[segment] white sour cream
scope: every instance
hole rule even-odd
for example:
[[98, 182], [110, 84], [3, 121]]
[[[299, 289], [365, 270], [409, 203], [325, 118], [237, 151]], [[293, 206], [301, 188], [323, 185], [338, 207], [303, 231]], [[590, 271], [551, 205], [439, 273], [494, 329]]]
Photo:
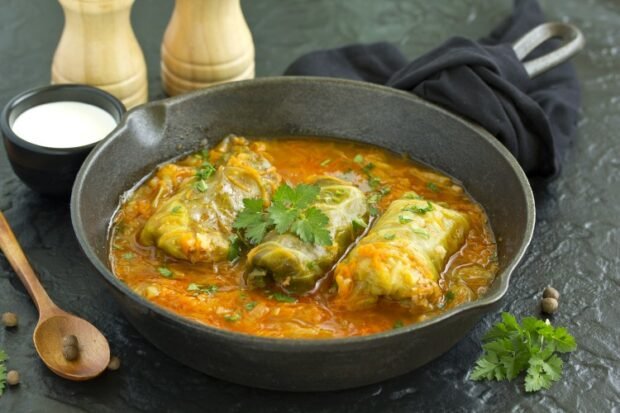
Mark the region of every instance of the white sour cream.
[[69, 148], [87, 145], [99, 141], [108, 135], [116, 126], [116, 121], [108, 112], [96, 106], [80, 102], [70, 101], [59, 101], [35, 106], [25, 111], [16, 118], [12, 126], [13, 132], [22, 139], [38, 146], [54, 148]]

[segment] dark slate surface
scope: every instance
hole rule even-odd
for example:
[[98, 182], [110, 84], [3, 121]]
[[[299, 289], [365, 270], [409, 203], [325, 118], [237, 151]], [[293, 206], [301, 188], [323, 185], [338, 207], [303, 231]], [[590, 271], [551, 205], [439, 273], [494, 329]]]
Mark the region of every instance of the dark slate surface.
[[[549, 283], [561, 290], [561, 310], [553, 322], [567, 326], [576, 337], [580, 348], [567, 359], [564, 378], [550, 390], [533, 395], [525, 394], [521, 379], [511, 383], [477, 383], [467, 380], [468, 371], [480, 353], [479, 339], [499, 314], [489, 314], [467, 337], [441, 358], [416, 371], [399, 378], [355, 390], [318, 394], [286, 394], [246, 388], [213, 379], [176, 363], [144, 340], [122, 317], [103, 284], [80, 251], [71, 229], [68, 202], [48, 200], [31, 192], [12, 174], [4, 150], [0, 148], [0, 204], [48, 291], [60, 306], [87, 318], [102, 329], [123, 361], [123, 368], [91, 382], [77, 384], [60, 379], [48, 371], [37, 358], [30, 339], [36, 320], [35, 309], [4, 258], [0, 256], [0, 312], [10, 310], [20, 314], [20, 327], [15, 331], [0, 330], [0, 345], [10, 356], [9, 366], [21, 371], [23, 383], [0, 398], [0, 412], [119, 412], [148, 411], [300, 412], [501, 411], [620, 411], [620, 367], [618, 349], [620, 310], [617, 300], [620, 277], [620, 29], [620, 4], [615, 0], [548, 0], [542, 4], [550, 19], [573, 21], [587, 34], [587, 49], [574, 60], [584, 85], [584, 107], [577, 140], [568, 157], [562, 176], [548, 187], [536, 190], [538, 216], [534, 242], [514, 277], [502, 308], [521, 316], [536, 314], [540, 291]], [[258, 76], [277, 75], [299, 54], [314, 49], [342, 45], [350, 42], [388, 40], [397, 43], [413, 58], [454, 34], [476, 37], [484, 35], [510, 10], [510, 1], [450, 0], [431, 2], [420, 0], [354, 0], [348, 1], [262, 0], [244, 2], [244, 9], [255, 38]], [[21, 0], [3, 0], [0, 6], [0, 105], [21, 90], [48, 83], [51, 58], [62, 27], [62, 13], [56, 2], [25, 2]], [[162, 97], [158, 70], [160, 42], [173, 2], [137, 0], [133, 15], [134, 26], [148, 61], [151, 98]]]

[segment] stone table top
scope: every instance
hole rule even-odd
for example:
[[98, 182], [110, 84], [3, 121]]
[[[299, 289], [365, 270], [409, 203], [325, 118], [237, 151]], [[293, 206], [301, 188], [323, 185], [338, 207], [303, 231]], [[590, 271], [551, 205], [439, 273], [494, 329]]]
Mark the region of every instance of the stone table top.
[[[9, 367], [20, 370], [23, 383], [6, 391], [0, 399], [1, 412], [248, 412], [285, 411], [289, 412], [522, 411], [620, 411], [619, 303], [620, 281], [620, 4], [615, 0], [549, 0], [541, 2], [549, 20], [570, 21], [582, 29], [587, 39], [587, 48], [574, 59], [583, 87], [583, 109], [578, 132], [561, 176], [548, 186], [535, 188], [538, 215], [533, 243], [513, 277], [501, 309], [521, 317], [537, 314], [541, 291], [549, 283], [561, 292], [561, 309], [552, 322], [565, 326], [575, 335], [579, 348], [566, 359], [564, 377], [549, 390], [533, 394], [525, 393], [521, 377], [513, 382], [472, 382], [467, 375], [480, 353], [480, 339], [489, 326], [499, 319], [499, 312], [488, 315], [462, 340], [443, 356], [416, 371], [388, 381], [348, 391], [300, 394], [275, 392], [248, 388], [214, 379], [177, 363], [145, 341], [123, 317], [101, 279], [80, 250], [71, 226], [68, 201], [47, 199], [32, 192], [15, 177], [8, 163], [4, 148], [0, 148], [0, 206], [53, 299], [66, 310], [81, 315], [100, 327], [123, 362], [121, 369], [87, 383], [73, 383], [55, 376], [38, 360], [30, 338], [36, 322], [36, 310], [4, 257], [0, 255], [0, 312], [13, 311], [20, 315], [20, 326], [14, 331], [0, 329], [0, 346], [10, 355]], [[241, 2], [256, 43], [257, 76], [280, 75], [291, 61], [304, 52], [356, 42], [393, 41], [413, 58], [455, 34], [476, 38], [485, 35], [510, 11], [511, 1], [449, 0], [431, 2], [420, 0], [310, 0], [248, 0]], [[55, 2], [25, 2], [21, 0], [3, 0], [0, 10], [0, 105], [20, 91], [49, 83], [51, 59], [63, 26], [62, 8]], [[159, 47], [173, 2], [137, 0], [132, 13], [133, 26], [148, 62], [151, 99], [162, 98], [159, 70]]]

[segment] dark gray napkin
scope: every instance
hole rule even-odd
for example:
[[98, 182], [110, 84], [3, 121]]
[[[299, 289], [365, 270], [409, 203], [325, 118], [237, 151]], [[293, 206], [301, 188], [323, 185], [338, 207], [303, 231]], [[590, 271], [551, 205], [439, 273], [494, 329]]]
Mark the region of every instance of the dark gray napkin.
[[[408, 91], [478, 123], [501, 141], [517, 159], [529, 177], [553, 178], [559, 173], [561, 161], [575, 131], [580, 103], [580, 90], [575, 71], [571, 63], [565, 63], [533, 79], [529, 78], [510, 45], [528, 31], [546, 20], [536, 0], [515, 0], [514, 12], [486, 38], [475, 41], [460, 37], [454, 37], [435, 49], [410, 62], [404, 56], [395, 46], [385, 42], [367, 45], [356, 44], [336, 49], [312, 52], [299, 58], [288, 67], [284, 74], [337, 77], [366, 81]], [[551, 40], [536, 49], [527, 59], [535, 58], [557, 47], [559, 41]]]

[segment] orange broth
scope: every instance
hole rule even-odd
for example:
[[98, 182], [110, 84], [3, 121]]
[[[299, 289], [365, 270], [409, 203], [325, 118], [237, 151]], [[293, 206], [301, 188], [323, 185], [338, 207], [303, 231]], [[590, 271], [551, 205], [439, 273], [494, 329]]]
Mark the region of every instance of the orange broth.
[[[244, 285], [243, 276], [245, 261], [243, 257], [234, 262], [190, 263], [170, 257], [155, 247], [144, 247], [136, 241], [141, 230], [158, 205], [173, 195], [183, 181], [194, 176], [196, 169], [205, 161], [195, 153], [173, 162], [175, 167], [163, 165], [129, 194], [114, 217], [110, 237], [110, 259], [114, 274], [132, 289], [154, 303], [182, 316], [220, 328], [254, 335], [285, 338], [321, 338], [359, 336], [380, 332], [427, 319], [463, 303], [475, 300], [485, 293], [498, 271], [495, 240], [483, 208], [470, 197], [459, 183], [449, 177], [404, 157], [377, 147], [346, 141], [317, 138], [293, 138], [272, 140], [252, 140], [252, 148], [266, 156], [276, 168], [285, 182], [296, 185], [317, 174], [326, 174], [348, 179], [365, 191], [370, 190], [363, 167], [370, 161], [375, 165], [371, 173], [392, 190], [377, 203], [379, 214], [406, 192], [414, 191], [428, 200], [445, 203], [448, 207], [466, 214], [472, 224], [464, 246], [449, 259], [439, 281], [445, 296], [437, 307], [420, 314], [387, 299], [381, 299], [373, 308], [354, 311], [334, 308], [330, 305], [335, 295], [335, 282], [328, 273], [315, 291], [296, 298], [294, 302], [283, 302], [280, 295], [268, 290], [251, 290]], [[187, 291], [191, 283], [214, 286], [210, 291]], [[162, 276], [160, 268], [170, 269], [172, 276]], [[364, 162], [359, 162], [358, 154], [363, 157]]]

